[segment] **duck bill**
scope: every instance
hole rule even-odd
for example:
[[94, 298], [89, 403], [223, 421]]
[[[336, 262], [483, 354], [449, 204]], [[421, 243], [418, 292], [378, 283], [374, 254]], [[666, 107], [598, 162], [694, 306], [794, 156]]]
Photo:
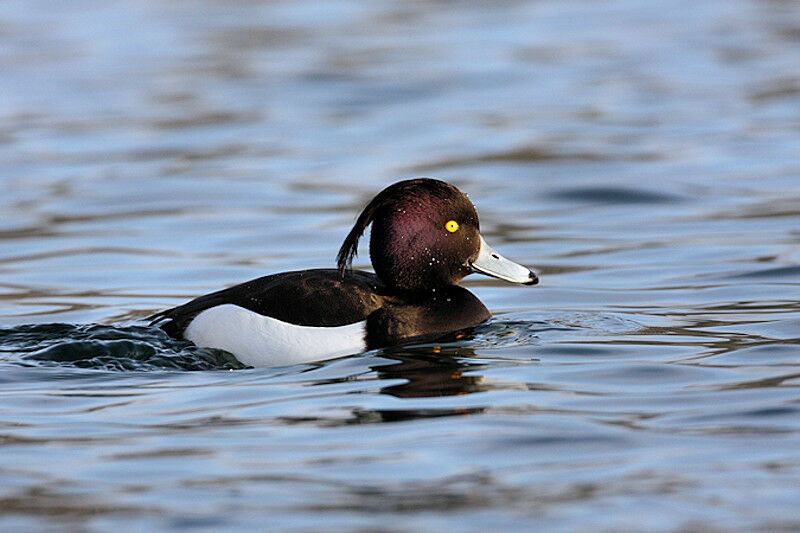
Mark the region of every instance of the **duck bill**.
[[533, 285], [539, 282], [535, 273], [523, 266], [507, 259], [503, 257], [496, 252], [480, 236], [480, 248], [477, 258], [468, 264], [469, 268], [473, 271], [510, 282], [528, 285]]

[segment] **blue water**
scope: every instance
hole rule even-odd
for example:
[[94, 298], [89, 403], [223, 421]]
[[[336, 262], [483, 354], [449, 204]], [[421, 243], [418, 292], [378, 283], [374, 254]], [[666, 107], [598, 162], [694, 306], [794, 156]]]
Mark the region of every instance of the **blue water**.
[[[672, 1], [404, 2], [45, 2], [8, 0], [0, 9], [0, 530], [180, 531], [184, 530], [375, 531], [744, 531], [800, 530], [800, 3], [783, 1]], [[362, 206], [379, 190], [398, 179], [424, 175], [448, 179], [470, 195], [480, 214], [482, 232], [499, 253], [536, 269], [542, 282], [531, 289], [473, 275], [464, 282], [496, 316], [461, 340], [375, 351], [311, 365], [248, 370], [223, 353], [195, 348], [144, 326], [143, 317], [201, 294], [271, 272], [334, 265], [334, 255]], [[370, 268], [365, 246], [354, 266]]]

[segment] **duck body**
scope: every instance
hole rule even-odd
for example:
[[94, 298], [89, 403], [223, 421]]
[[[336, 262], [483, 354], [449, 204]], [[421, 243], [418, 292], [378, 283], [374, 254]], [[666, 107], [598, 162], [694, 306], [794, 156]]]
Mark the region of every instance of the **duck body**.
[[198, 345], [223, 349], [234, 354], [242, 363], [253, 366], [275, 366], [314, 361], [412, 341], [421, 341], [476, 326], [491, 317], [491, 313], [471, 292], [457, 285], [430, 292], [395, 291], [383, 284], [375, 274], [359, 271], [347, 272], [343, 278], [337, 269], [313, 269], [270, 275], [199, 297], [183, 305], [157, 314], [154, 318], [167, 320], [160, 326], [172, 336], [189, 340]]
[[[466, 196], [453, 186], [437, 180], [423, 178], [396, 183], [378, 194], [365, 208], [339, 251], [337, 269], [316, 269], [272, 274], [199, 297], [183, 305], [157, 313], [149, 318], [172, 336], [189, 340], [199, 346], [227, 350], [244, 364], [255, 366], [277, 366], [315, 361], [413, 341], [425, 341], [476, 326], [491, 317], [489, 310], [469, 291], [457, 285], [458, 281], [470, 272], [479, 272], [517, 283], [536, 284], [537, 278], [530, 270], [505, 259], [492, 250], [479, 235], [477, 214]], [[369, 224], [373, 225], [370, 241], [370, 253], [376, 273], [351, 270], [350, 264], [360, 237]]]

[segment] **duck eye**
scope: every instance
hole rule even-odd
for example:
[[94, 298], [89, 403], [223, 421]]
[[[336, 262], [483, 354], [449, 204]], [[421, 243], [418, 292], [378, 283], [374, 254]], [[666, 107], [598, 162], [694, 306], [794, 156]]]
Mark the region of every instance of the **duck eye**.
[[451, 233], [456, 232], [459, 228], [459, 224], [454, 220], [449, 220], [445, 225], [445, 229], [449, 232]]

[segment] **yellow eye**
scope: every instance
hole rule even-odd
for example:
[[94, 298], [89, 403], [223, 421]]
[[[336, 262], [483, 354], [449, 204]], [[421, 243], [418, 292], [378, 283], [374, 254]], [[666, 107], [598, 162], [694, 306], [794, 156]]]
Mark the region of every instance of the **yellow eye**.
[[447, 222], [446, 221], [445, 228], [447, 231], [452, 233], [457, 231], [459, 229], [459, 225], [455, 220], [451, 220]]

